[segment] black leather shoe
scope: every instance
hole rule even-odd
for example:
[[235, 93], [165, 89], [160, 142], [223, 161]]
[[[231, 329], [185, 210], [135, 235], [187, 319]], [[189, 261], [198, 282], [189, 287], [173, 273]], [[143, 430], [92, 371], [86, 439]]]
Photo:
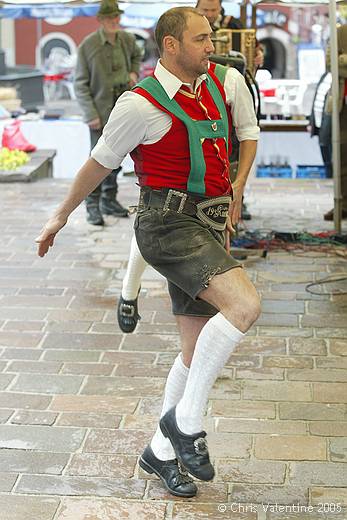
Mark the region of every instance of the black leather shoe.
[[206, 432], [204, 431], [191, 435], [186, 434], [179, 430], [176, 420], [175, 407], [173, 407], [160, 419], [160, 427], [163, 434], [166, 438], [169, 438], [174, 449], [178, 460], [187, 470], [190, 474], [199, 479], [205, 481], [209, 481], [213, 479], [215, 474], [214, 469], [210, 461], [209, 456], [206, 439]]
[[100, 203], [102, 213], [105, 215], [110, 215], [116, 217], [128, 217], [129, 213], [127, 209], [120, 204], [117, 199], [112, 199], [104, 197], [101, 197], [101, 205]]
[[197, 487], [193, 481], [186, 472], [181, 471], [177, 459], [174, 459], [166, 461], [161, 461], [160, 459], [156, 458], [150, 446], [148, 445], [140, 458], [139, 463], [140, 467], [146, 472], [151, 474], [155, 473], [162, 481], [167, 490], [173, 495], [187, 498], [194, 497], [197, 492]]
[[135, 329], [138, 322], [141, 318], [138, 312], [138, 297], [133, 300], [125, 300], [121, 295], [118, 302], [117, 311], [117, 318], [119, 326], [122, 331], [126, 333], [132, 333]]
[[100, 211], [99, 207], [96, 205], [86, 206], [87, 212], [87, 222], [92, 225], [101, 226], [105, 225], [104, 224], [104, 220]]

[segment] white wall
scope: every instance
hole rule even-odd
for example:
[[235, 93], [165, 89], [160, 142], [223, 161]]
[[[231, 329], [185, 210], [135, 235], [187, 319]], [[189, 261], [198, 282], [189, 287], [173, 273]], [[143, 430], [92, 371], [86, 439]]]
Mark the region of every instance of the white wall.
[[8, 19], [1, 19], [0, 24], [1, 24], [1, 28], [0, 32], [1, 36], [0, 42], [1, 48], [5, 51], [6, 57], [6, 66], [15, 66], [15, 37], [14, 24], [14, 20]]

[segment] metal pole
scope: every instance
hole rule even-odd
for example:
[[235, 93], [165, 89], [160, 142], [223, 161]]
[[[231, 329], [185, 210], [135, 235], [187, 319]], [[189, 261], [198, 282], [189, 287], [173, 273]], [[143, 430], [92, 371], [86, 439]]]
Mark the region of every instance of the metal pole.
[[332, 156], [333, 168], [334, 190], [334, 225], [336, 233], [341, 233], [342, 205], [341, 182], [341, 161], [340, 138], [339, 106], [340, 102], [339, 83], [338, 56], [337, 30], [336, 25], [336, 0], [329, 0], [330, 39], [331, 68], [332, 80]]
[[246, 0], [241, 4], [240, 9], [240, 18], [244, 28], [248, 27], [247, 26], [247, 8], [248, 0]]
[[257, 29], [257, 23], [256, 25], [257, 15], [257, 4], [252, 4], [252, 19], [251, 28], [256, 29]]

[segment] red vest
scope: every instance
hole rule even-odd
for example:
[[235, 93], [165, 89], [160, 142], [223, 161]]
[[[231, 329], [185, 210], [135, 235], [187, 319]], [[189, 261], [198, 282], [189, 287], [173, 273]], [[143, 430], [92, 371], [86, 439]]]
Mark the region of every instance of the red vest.
[[[139, 179], [140, 186], [149, 186], [155, 189], [166, 187], [187, 190], [187, 181], [190, 170], [190, 153], [187, 129], [183, 122], [157, 102], [152, 95], [139, 86], [134, 91], [144, 97], [159, 109], [170, 115], [172, 122], [170, 130], [157, 143], [146, 145], [141, 144], [132, 151], [131, 156], [135, 164], [135, 172]], [[230, 193], [231, 187], [229, 177], [229, 161], [225, 142], [223, 138], [205, 139], [202, 145], [206, 168], [205, 179], [205, 195], [210, 196], [217, 196]], [[206, 115], [195, 97], [178, 90], [174, 98], [184, 111], [194, 120], [207, 120]], [[211, 119], [219, 119], [220, 115], [204, 81], [201, 85], [200, 98]], [[222, 95], [225, 102], [224, 88], [214, 74], [210, 72]], [[229, 154], [231, 144], [229, 139]], [[227, 109], [228, 115], [231, 110]], [[218, 147], [214, 145], [213, 140]]]

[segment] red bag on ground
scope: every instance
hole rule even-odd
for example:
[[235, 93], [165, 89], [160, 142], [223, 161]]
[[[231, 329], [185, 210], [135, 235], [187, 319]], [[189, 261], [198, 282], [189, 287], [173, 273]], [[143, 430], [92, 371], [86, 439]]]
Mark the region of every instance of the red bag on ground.
[[3, 131], [2, 140], [2, 146], [7, 148], [11, 150], [15, 149], [27, 152], [34, 152], [37, 148], [36, 146], [28, 142], [22, 133], [20, 126], [21, 126], [21, 120], [15, 120], [14, 122], [5, 126]]

